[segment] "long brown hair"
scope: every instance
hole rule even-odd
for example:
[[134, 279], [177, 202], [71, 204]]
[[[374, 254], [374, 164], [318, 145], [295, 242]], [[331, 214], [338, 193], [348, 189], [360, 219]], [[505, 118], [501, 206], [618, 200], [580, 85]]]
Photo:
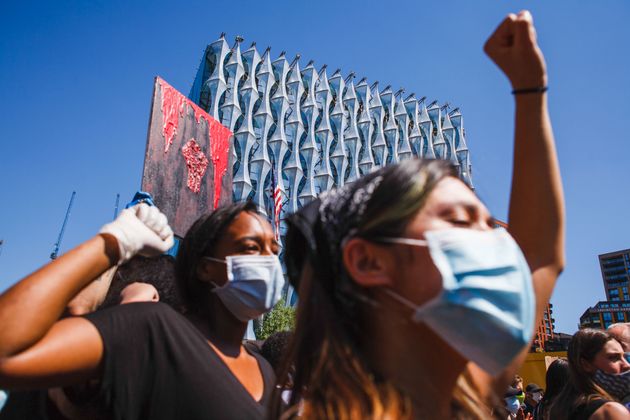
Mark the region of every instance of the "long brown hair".
[[569, 419], [569, 415], [578, 407], [595, 399], [604, 399], [612, 401], [617, 401], [613, 397], [593, 381], [593, 375], [585, 369], [584, 362], [592, 362], [598, 352], [602, 350], [607, 342], [615, 338], [606, 331], [586, 328], [577, 332], [570, 341], [567, 354], [569, 366], [569, 379], [562, 391], [551, 405], [549, 418], [562, 420]]
[[[455, 169], [444, 161], [430, 160], [409, 160], [397, 165], [389, 166], [364, 177], [348, 187], [338, 197], [342, 204], [335, 206], [338, 216], [347, 220], [335, 221], [335, 226], [324, 225], [319, 216], [321, 202], [317, 201], [307, 206], [291, 219], [287, 236], [285, 260], [290, 282], [297, 288], [299, 297], [296, 329], [284, 364], [279, 373], [279, 389], [293, 387], [288, 409], [282, 418], [298, 416], [305, 419], [409, 418], [413, 416], [410, 399], [386, 378], [380, 377], [371, 367], [361, 346], [361, 333], [365, 330], [366, 312], [372, 310], [367, 292], [352, 279], [345, 269], [339, 255], [343, 238], [350, 233], [366, 239], [400, 235], [411, 219], [423, 206], [429, 194], [441, 179], [456, 175]], [[453, 395], [453, 407], [462, 414], [461, 418], [483, 418], [477, 391], [467, 375], [463, 374], [459, 379]], [[271, 406], [271, 418], [281, 417], [281, 405], [277, 394]], [[363, 206], [361, 217], [354, 217], [351, 209]], [[360, 199], [363, 193], [361, 189], [369, 189], [369, 197], [364, 204]], [[322, 232], [332, 230], [339, 236], [337, 241]], [[294, 375], [288, 377], [295, 365]]]

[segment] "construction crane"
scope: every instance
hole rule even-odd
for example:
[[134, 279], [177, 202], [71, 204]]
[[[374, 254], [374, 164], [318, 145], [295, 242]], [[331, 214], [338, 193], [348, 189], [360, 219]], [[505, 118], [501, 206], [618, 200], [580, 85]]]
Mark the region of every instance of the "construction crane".
[[58, 238], [56, 243], [55, 243], [53, 251], [50, 256], [51, 260], [53, 260], [57, 258], [61, 243], [69, 217], [75, 196], [76, 196], [76, 191], [73, 191], [70, 200], [65, 216]]
[[114, 215], [113, 219], [117, 219], [116, 218], [118, 214], [119, 208], [119, 202], [120, 196], [119, 192], [116, 196], [115, 207], [114, 211]]

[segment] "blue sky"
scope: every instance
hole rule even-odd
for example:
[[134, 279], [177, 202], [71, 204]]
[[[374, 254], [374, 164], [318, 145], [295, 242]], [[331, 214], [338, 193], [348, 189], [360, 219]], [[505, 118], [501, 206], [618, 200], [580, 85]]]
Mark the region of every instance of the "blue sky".
[[116, 193], [125, 201], [139, 188], [154, 75], [160, 75], [180, 91], [187, 93], [206, 45], [225, 31], [231, 44], [237, 34], [263, 49], [270, 44], [274, 57], [285, 49], [289, 58], [300, 52], [304, 61], [314, 59], [318, 67], [324, 64], [385, 84], [462, 108], [478, 193], [497, 217], [506, 219], [511, 167], [513, 108], [508, 82], [481, 52], [484, 41], [507, 12], [528, 8], [532, 11], [549, 68], [550, 104], [567, 201], [567, 267], [553, 296], [557, 331], [573, 333], [583, 310], [605, 297], [596, 255], [630, 246], [629, 137], [624, 123], [630, 114], [630, 57], [628, 53], [630, 3], [623, 0], [599, 2], [575, 1], [378, 1], [280, 1], [178, 2], [152, 1], [69, 1], [0, 3], [0, 238], [5, 241], [0, 258], [0, 291], [47, 261], [58, 234], [70, 195], [76, 189], [77, 197], [62, 246], [62, 252], [86, 239], [112, 218]]

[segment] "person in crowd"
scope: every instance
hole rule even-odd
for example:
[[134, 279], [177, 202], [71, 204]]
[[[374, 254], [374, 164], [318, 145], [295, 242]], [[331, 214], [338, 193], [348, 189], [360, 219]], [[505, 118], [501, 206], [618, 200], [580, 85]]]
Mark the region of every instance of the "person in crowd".
[[567, 353], [569, 368], [569, 379], [564, 388], [551, 404], [549, 418], [555, 420], [579, 420], [630, 419], [630, 413], [627, 408], [620, 404], [616, 393], [615, 378], [627, 381], [630, 376], [622, 374], [630, 370], [630, 365], [625, 359], [623, 350], [619, 342], [606, 331], [591, 329], [581, 329], [571, 339]]
[[[292, 331], [281, 331], [273, 334], [265, 340], [261, 348], [261, 353], [272, 366], [276, 372], [278, 372], [285, 357], [287, 352], [289, 343], [292, 336]], [[285, 404], [289, 402], [292, 389], [292, 383], [290, 379], [282, 390], [281, 397]], [[290, 374], [289, 380], [294, 373], [294, 369]]]
[[181, 243], [176, 263], [177, 278], [187, 310], [186, 317], [160, 302], [139, 302], [116, 306], [79, 317], [70, 317], [57, 321], [72, 298], [95, 278], [113, 266], [123, 264], [136, 254], [151, 256], [163, 253], [173, 245], [173, 235], [165, 216], [156, 208], [141, 204], [123, 211], [115, 221], [103, 227], [99, 234], [19, 282], [0, 296], [0, 389], [66, 386], [95, 381], [99, 383], [95, 397], [113, 419], [205, 419], [209, 418], [244, 419], [264, 417], [275, 379], [272, 368], [262, 357], [248, 352], [241, 344], [248, 321], [266, 312], [279, 300], [284, 281], [277, 254], [278, 248], [270, 224], [256, 213], [253, 203], [240, 203], [221, 208], [196, 220]]
[[518, 399], [521, 405], [524, 403], [524, 399], [525, 397], [523, 389], [523, 380], [521, 376], [517, 374], [515, 374], [511, 384], [509, 385], [513, 388], [517, 389], [519, 392], [516, 396]]
[[524, 407], [524, 411], [526, 414], [528, 413], [533, 415], [535, 409], [538, 404], [543, 397], [544, 391], [541, 387], [534, 383], [529, 383], [525, 389], [525, 398], [523, 403]]
[[[280, 387], [288, 381], [290, 365], [296, 366], [293, 391], [285, 417], [294, 416], [301, 408], [304, 419], [339, 418], [490, 418], [493, 407], [498, 417], [504, 410], [501, 397], [527, 353], [535, 328], [564, 264], [564, 215], [561, 183], [547, 106], [547, 75], [529, 11], [507, 16], [487, 42], [484, 50], [510, 79], [516, 103], [515, 149], [508, 231], [494, 228], [494, 220], [472, 190], [458, 178], [458, 170], [443, 160], [408, 160], [376, 170], [356, 181], [322, 195], [290, 218], [286, 241], [285, 261], [290, 282], [298, 291], [300, 301], [293, 341], [279, 379]], [[280, 398], [276, 396], [270, 416], [279, 416]]]
[[279, 369], [282, 361], [286, 355], [289, 343], [292, 336], [292, 331], [278, 331], [268, 337], [261, 346], [261, 353], [274, 369], [276, 371]]
[[121, 292], [120, 299], [120, 304], [124, 304], [138, 302], [156, 302], [160, 301], [160, 295], [156, 288], [151, 283], [137, 282], [133, 282], [125, 287]]
[[116, 270], [113, 282], [99, 309], [105, 309], [119, 304], [137, 301], [161, 301], [181, 313], [186, 312], [181, 291], [179, 289], [175, 269], [175, 259], [169, 255], [162, 255], [151, 258], [136, 256]]
[[569, 379], [569, 366], [567, 361], [563, 359], [557, 359], [549, 365], [546, 374], [546, 389], [540, 402], [536, 406], [533, 417], [536, 420], [549, 420], [549, 408], [560, 393]]
[[[160, 294], [162, 302], [181, 312], [183, 308], [181, 297], [177, 290], [174, 267], [174, 257], [165, 255], [149, 258], [137, 255], [121, 266], [108, 270], [87, 286], [67, 305], [66, 315], [82, 315], [123, 303], [160, 301]], [[98, 406], [92, 398], [93, 382], [66, 389], [60, 388], [12, 393], [6, 412], [0, 414], [0, 420], [45, 419], [81, 420], [86, 419], [97, 420], [105, 417]]]
[[520, 414], [521, 418], [523, 414], [523, 409], [518, 397], [523, 391], [513, 386], [509, 386], [503, 397], [504, 397], [504, 401], [505, 407], [508, 413], [507, 419], [512, 420], [516, 419]]
[[[607, 330], [621, 345], [625, 353], [630, 353], [630, 323], [614, 323], [607, 328]], [[626, 356], [627, 360], [629, 358], [627, 354]]]

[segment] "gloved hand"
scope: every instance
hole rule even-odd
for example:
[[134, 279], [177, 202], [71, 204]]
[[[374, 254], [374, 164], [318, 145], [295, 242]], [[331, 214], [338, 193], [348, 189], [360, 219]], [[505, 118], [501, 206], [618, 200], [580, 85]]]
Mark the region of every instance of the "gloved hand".
[[165, 252], [174, 245], [174, 237], [165, 215], [155, 208], [142, 203], [123, 210], [117, 218], [112, 222], [103, 226], [99, 233], [109, 234], [115, 237], [118, 243], [120, 258], [118, 265], [122, 264], [137, 254], [145, 256], [155, 256]]

